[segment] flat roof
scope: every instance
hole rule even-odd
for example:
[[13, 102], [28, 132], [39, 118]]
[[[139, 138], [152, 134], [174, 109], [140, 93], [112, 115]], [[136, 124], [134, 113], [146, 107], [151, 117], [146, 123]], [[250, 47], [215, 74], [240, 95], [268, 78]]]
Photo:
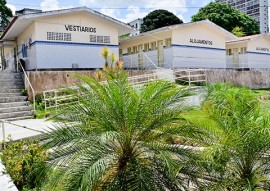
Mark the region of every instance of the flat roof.
[[113, 18], [96, 11], [87, 7], [79, 7], [75, 8], [65, 9], [58, 10], [41, 12], [35, 13], [31, 13], [23, 15], [15, 16], [10, 23], [4, 32], [0, 39], [3, 40], [13, 40], [23, 31], [29, 26], [37, 19], [41, 18], [45, 18], [51, 16], [55, 16], [68, 14], [80, 12], [85, 12], [99, 17], [103, 19], [109, 24], [115, 25], [118, 27], [119, 35], [120, 36], [124, 34], [127, 34], [131, 32], [135, 32], [135, 31], [132, 27], [125, 23]]
[[208, 20], [201, 20], [203, 21], [192, 22], [179, 24], [168, 26], [167, 26], [157, 29], [135, 35], [125, 39], [120, 40], [120, 42], [124, 42], [136, 39], [141, 37], [146, 36], [157, 33], [162, 32], [167, 30], [178, 29], [176, 28], [186, 27], [198, 24], [203, 24], [201, 23], [209, 24], [209, 26], [211, 26], [215, 28], [219, 31], [223, 33], [227, 36], [233, 39], [237, 39], [237, 37], [231, 33], [219, 26], [212, 22]]

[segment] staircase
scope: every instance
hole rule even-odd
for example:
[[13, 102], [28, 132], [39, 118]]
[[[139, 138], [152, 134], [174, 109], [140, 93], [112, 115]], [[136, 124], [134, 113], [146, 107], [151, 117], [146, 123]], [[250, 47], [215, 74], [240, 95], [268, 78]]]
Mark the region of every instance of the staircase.
[[4, 120], [8, 121], [19, 120], [30, 118], [32, 118], [32, 117], [34, 113], [31, 106], [29, 101], [27, 101], [27, 96], [22, 96], [21, 92], [24, 87], [24, 85], [22, 79], [21, 74], [17, 73], [13, 73], [9, 71], [1, 71], [0, 69], [0, 120]]

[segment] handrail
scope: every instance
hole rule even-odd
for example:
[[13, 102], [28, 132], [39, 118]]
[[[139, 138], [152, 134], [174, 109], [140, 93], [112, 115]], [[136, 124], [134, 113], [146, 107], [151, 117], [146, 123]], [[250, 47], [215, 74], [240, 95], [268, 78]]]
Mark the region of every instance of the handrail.
[[161, 68], [157, 66], [145, 53], [146, 52], [142, 52], [146, 58], [150, 61], [151, 65], [152, 63], [156, 69], [157, 69]]
[[34, 112], [36, 112], [36, 107], [35, 96], [35, 92], [33, 88], [27, 75], [19, 59], [18, 62], [20, 66], [21, 67], [24, 74], [24, 77], [27, 81], [32, 91], [33, 97], [33, 102]]

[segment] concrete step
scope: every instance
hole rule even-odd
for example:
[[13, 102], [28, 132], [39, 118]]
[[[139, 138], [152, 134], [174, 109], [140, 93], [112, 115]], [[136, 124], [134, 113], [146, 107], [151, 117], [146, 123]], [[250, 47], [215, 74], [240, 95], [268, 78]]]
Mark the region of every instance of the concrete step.
[[20, 86], [24, 86], [24, 85], [23, 81], [19, 81], [15, 80], [17, 81], [12, 80], [8, 81], [1, 81], [0, 79], [0, 87], [5, 87], [6, 85], [8, 89], [9, 86], [18, 86], [16, 85]]
[[30, 104], [30, 102], [28, 101], [21, 101], [23, 102], [18, 102], [4, 103], [0, 103], [0, 108], [3, 108], [16, 107], [29, 106]]
[[5, 113], [21, 112], [24, 111], [31, 111], [32, 109], [32, 107], [28, 106], [21, 106], [17, 107], [13, 107], [5, 108], [0, 108], [0, 114]]
[[22, 89], [20, 88], [15, 88], [11, 89], [13, 88], [8, 89], [0, 88], [0, 93], [21, 93]]
[[21, 96], [21, 95], [20, 91], [19, 93], [1, 93], [0, 91], [0, 97], [16, 97]]
[[9, 85], [3, 85], [5, 86], [1, 85], [0, 84], [0, 89], [4, 89], [2, 90], [9, 89], [23, 89], [26, 87], [23, 85], [17, 85], [11, 84]]
[[4, 72], [0, 72], [0, 79], [22, 79], [22, 75], [19, 73], [14, 73]]
[[33, 116], [26, 116], [22, 117], [9, 118], [3, 119], [6, 121], [15, 121], [29, 119], [33, 119]]
[[0, 77], [0, 82], [12, 82], [10, 81], [15, 82], [22, 82], [24, 81], [20, 78], [10, 79], [1, 79]]
[[17, 97], [0, 97], [0, 103], [5, 103], [16, 102], [27, 101], [27, 96], [19, 96]]
[[6, 120], [10, 119], [8, 120], [15, 118], [21, 118], [23, 119], [27, 117], [28, 119], [28, 117], [32, 117], [34, 115], [34, 111], [21, 111], [21, 112], [5, 113], [1, 113], [0, 116], [0, 120]]

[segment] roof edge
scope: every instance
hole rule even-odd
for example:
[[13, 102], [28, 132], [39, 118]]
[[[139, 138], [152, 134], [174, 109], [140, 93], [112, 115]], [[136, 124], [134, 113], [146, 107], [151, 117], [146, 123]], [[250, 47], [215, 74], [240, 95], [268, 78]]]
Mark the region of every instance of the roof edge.
[[146, 36], [151, 34], [156, 33], [167, 30], [183, 27], [192, 25], [200, 23], [208, 23], [213, 25], [214, 26], [218, 27], [218, 29], [219, 29], [231, 36], [233, 38], [237, 39], [237, 36], [236, 36], [228, 31], [219, 26], [207, 19], [203, 20], [194, 22], [191, 22], [179, 24], [167, 26], [153, 30], [142, 33], [138, 35], [133, 36], [119, 41], [121, 42], [119, 43], [125, 42], [127, 41], [137, 39], [135, 38]]
[[5, 32], [1, 35], [0, 40], [2, 40], [13, 25], [16, 21], [18, 18], [18, 16], [14, 16], [12, 20], [4, 31]]

